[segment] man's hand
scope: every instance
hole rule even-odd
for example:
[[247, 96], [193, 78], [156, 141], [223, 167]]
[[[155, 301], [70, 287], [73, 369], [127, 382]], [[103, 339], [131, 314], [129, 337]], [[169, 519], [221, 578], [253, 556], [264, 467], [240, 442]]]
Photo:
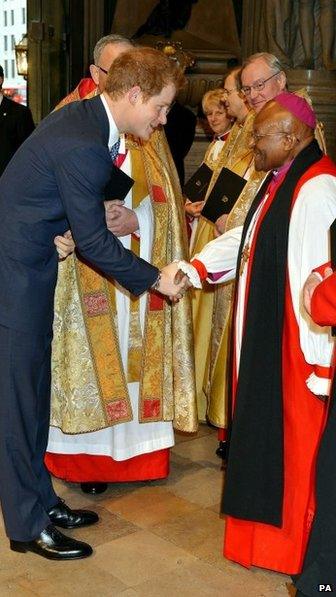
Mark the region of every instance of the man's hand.
[[[306, 281], [303, 288], [303, 303], [305, 308], [309, 315], [311, 315], [311, 300], [314, 292], [316, 288], [321, 282], [320, 276], [314, 272], [309, 275]], [[330, 267], [326, 267], [324, 271], [324, 279], [330, 276], [334, 272]]]
[[159, 293], [166, 295], [174, 302], [178, 302], [178, 300], [182, 298], [186, 289], [190, 286], [187, 276], [181, 272], [182, 276], [178, 275], [177, 281], [174, 279], [178, 272], [178, 264], [175, 262], [167, 265], [161, 270], [161, 277], [159, 285], [157, 289]]
[[73, 240], [72, 235], [70, 229], [64, 233], [64, 236], [56, 236], [54, 239], [54, 243], [60, 259], [64, 259], [73, 252], [75, 248], [75, 244]]
[[105, 212], [107, 228], [114, 234], [119, 237], [128, 235], [138, 230], [139, 226], [137, 215], [134, 211], [124, 206], [121, 201], [114, 200], [116, 201], [105, 201]]
[[215, 223], [215, 227], [214, 232], [215, 237], [217, 237], [221, 235], [225, 232], [226, 222], [227, 222], [228, 214], [224, 214], [218, 218]]
[[179, 302], [180, 298], [182, 298], [183, 295], [185, 291], [192, 287], [192, 285], [188, 277], [181, 269], [178, 269], [174, 279], [174, 282], [177, 286], [177, 284], [184, 283], [184, 288], [182, 292], [181, 291], [182, 296], [177, 296], [175, 297], [171, 296], [169, 297], [171, 301], [171, 302], [175, 303]]
[[201, 210], [202, 210], [205, 203], [205, 201], [192, 202], [188, 199], [186, 199], [185, 206], [185, 212], [190, 216], [194, 218], [199, 218], [201, 214]]
[[112, 199], [104, 201], [105, 211], [106, 212], [110, 211], [115, 205], [119, 205], [123, 206], [124, 205], [124, 201], [122, 200], [115, 199]]

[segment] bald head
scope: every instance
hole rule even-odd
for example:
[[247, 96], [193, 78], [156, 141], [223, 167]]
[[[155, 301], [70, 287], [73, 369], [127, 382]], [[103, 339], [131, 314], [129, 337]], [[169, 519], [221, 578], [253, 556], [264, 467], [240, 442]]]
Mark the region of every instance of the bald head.
[[314, 138], [314, 131], [285, 108], [279, 105], [275, 100], [270, 100], [257, 115], [254, 122], [253, 144], [255, 157], [255, 166], [258, 171], [262, 170], [266, 171], [278, 168], [293, 160]]

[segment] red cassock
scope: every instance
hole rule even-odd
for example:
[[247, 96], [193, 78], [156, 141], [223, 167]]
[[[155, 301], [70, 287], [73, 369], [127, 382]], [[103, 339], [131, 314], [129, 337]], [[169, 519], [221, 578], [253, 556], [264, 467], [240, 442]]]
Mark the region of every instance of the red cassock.
[[[300, 347], [298, 327], [293, 310], [289, 288], [287, 283], [286, 291], [285, 316], [283, 338], [283, 381], [284, 443], [284, 467], [285, 475], [283, 509], [283, 524], [281, 528], [265, 524], [241, 520], [227, 516], [226, 521], [224, 551], [226, 557], [247, 567], [258, 566], [289, 574], [295, 574], [301, 570], [315, 509], [314, 488], [315, 469], [314, 464], [325, 421], [325, 407], [323, 402], [313, 398], [305, 383], [313, 368], [306, 363]], [[295, 361], [295, 367], [290, 366]]]
[[[141, 481], [164, 478], [168, 476], [169, 472], [169, 463], [170, 449], [162, 449], [151, 453], [143, 454], [121, 461], [116, 461], [112, 457], [96, 455], [82, 454], [59, 454], [46, 452], [45, 462], [48, 469], [54, 476], [70, 482], [122, 482]], [[92, 79], [83, 79], [79, 84], [76, 91], [81, 99], [94, 91], [96, 87]]]
[[[288, 574], [296, 574], [301, 570], [315, 510], [314, 484], [316, 455], [325, 424], [326, 414], [325, 403], [317, 397], [307, 388], [306, 381], [313, 370], [313, 366], [307, 363], [300, 346], [299, 329], [294, 312], [287, 270], [284, 310], [282, 344], [283, 421], [284, 437], [284, 484], [282, 518], [282, 523], [280, 527], [230, 516], [226, 517], [224, 556], [247, 567], [256, 566], [270, 569]], [[321, 289], [313, 299], [313, 318], [323, 325], [336, 321], [336, 307]], [[253, 261], [257, 230], [252, 245], [248, 265], [246, 301], [252, 284], [257, 282], [250, 277]], [[333, 297], [336, 297], [336, 274], [321, 285], [332, 289]], [[302, 177], [294, 193], [292, 208], [302, 185], [309, 177]], [[271, 196], [271, 201], [266, 203], [258, 221], [259, 226], [272, 202]], [[237, 379], [233, 379], [233, 397], [237, 388]], [[315, 167], [315, 175], [322, 174], [322, 170]], [[332, 165], [329, 172], [335, 176], [335, 169]]]
[[54, 476], [70, 482], [123, 482], [142, 481], [165, 478], [169, 475], [169, 449], [164, 449], [147, 454], [142, 454], [126, 460], [121, 461], [117, 461], [110, 457], [97, 455], [77, 454], [72, 455], [66, 454], [62, 454], [46, 453], [45, 462], [48, 469]]

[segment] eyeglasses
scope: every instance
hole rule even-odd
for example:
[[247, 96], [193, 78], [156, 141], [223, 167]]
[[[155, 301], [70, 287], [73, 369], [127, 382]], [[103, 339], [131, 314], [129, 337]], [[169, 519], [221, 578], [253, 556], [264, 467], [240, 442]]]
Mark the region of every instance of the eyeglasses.
[[[281, 135], [289, 136], [293, 134], [294, 133], [290, 132], [278, 131], [279, 132], [261, 134], [255, 133], [251, 133], [251, 139], [255, 142], [257, 142], [264, 137], [280, 136]], [[296, 138], [298, 142], [300, 140]]]
[[224, 96], [228, 96], [234, 92], [236, 91], [237, 92], [238, 90], [234, 88], [235, 89], [229, 89], [231, 90], [224, 88], [223, 87], [222, 93]]
[[101, 70], [104, 74], [108, 74], [108, 70], [107, 70], [102, 67], [98, 65], [96, 65], [97, 68]]
[[278, 71], [266, 79], [262, 80], [260, 80], [250, 86], [242, 86], [241, 91], [248, 97], [251, 93], [252, 89], [255, 91], [260, 92], [265, 88], [265, 84], [271, 79], [279, 74], [282, 71]]

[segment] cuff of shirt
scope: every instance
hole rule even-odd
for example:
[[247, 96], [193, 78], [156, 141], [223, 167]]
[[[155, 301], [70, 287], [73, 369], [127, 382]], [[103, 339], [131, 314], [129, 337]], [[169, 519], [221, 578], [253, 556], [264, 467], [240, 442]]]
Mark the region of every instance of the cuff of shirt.
[[314, 395], [319, 396], [328, 396], [330, 393], [331, 379], [317, 376], [314, 372], [306, 379], [306, 384], [308, 388]]
[[192, 264], [182, 260], [178, 262], [178, 269], [182, 271], [182, 272], [186, 274], [190, 282], [194, 288], [201, 289], [202, 287], [202, 283], [197, 269]]
[[206, 280], [206, 279], [208, 276], [208, 272], [205, 266], [201, 261], [197, 259], [193, 259], [192, 261], [191, 259], [191, 264], [197, 271], [201, 281]]
[[333, 374], [333, 368], [319, 365], [315, 364], [313, 373], [306, 379], [306, 384], [310, 391], [316, 395], [323, 395], [328, 396], [330, 392], [331, 381]]
[[321, 280], [322, 281], [324, 277], [324, 272], [326, 268], [331, 267], [331, 262], [329, 261], [312, 270], [312, 272], [318, 275], [320, 275], [319, 276]]

